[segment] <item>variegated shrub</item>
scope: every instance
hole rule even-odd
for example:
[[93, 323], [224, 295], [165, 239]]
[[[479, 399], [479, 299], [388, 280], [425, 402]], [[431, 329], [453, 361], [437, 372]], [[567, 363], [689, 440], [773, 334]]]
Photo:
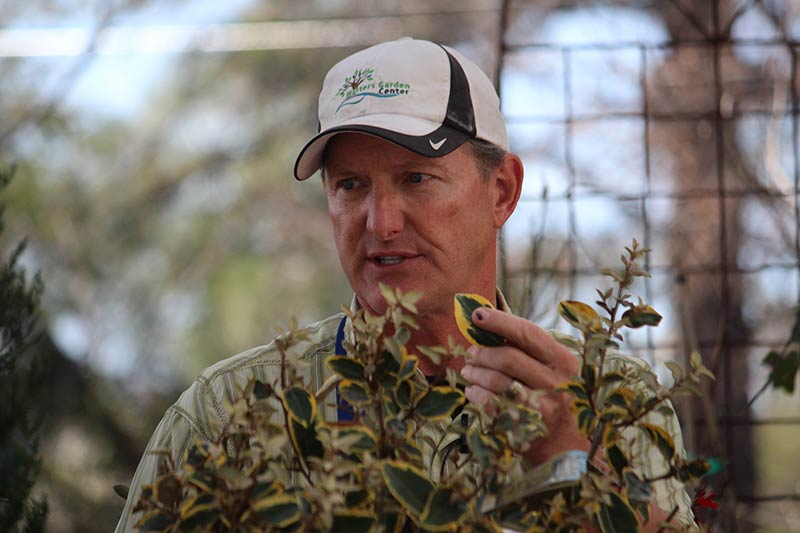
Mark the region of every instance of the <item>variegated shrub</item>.
[[[381, 287], [389, 308], [380, 317], [361, 311], [349, 316], [352, 329], [345, 346], [349, 356], [334, 356], [325, 361], [333, 375], [319, 390], [313, 391], [300, 378], [289, 347], [304, 335], [295, 325], [275, 342], [282, 356], [281, 375], [275, 383], [250, 382], [234, 405], [229, 405], [230, 420], [213, 442], [198, 441], [176, 469], [176, 460], [165, 453], [158, 481], [145, 487], [137, 505], [141, 531], [500, 531], [502, 527], [533, 531], [580, 530], [591, 521], [605, 531], [637, 529], [637, 513], [647, 517], [652, 479], [643, 479], [631, 469], [626, 449], [618, 443], [622, 429], [637, 426], [667, 458], [671, 469], [663, 474], [689, 483], [708, 469], [704, 461], [686, 461], [676, 455], [672, 439], [662, 427], [640, 423], [646, 413], [661, 408], [671, 395], [696, 392], [699, 377], [710, 374], [695, 356], [688, 372], [670, 365], [676, 384], [667, 391], [647, 369], [607, 370], [606, 352], [617, 345], [624, 327], [656, 326], [661, 317], [643, 302], [633, 303], [626, 292], [640, 272], [636, 261], [645, 253], [634, 240], [620, 272], [608, 271], [618, 288], [600, 293], [598, 304], [604, 316], [582, 302], [561, 302], [559, 313], [582, 333], [580, 340], [559, 335], [559, 339], [583, 358], [582, 372], [562, 388], [574, 396], [574, 407], [581, 430], [591, 439], [590, 464], [601, 449], [610, 466], [610, 474], [592, 470], [565, 489], [522, 494], [514, 505], [494, 505], [507, 494], [514, 473], [531, 469], [523, 454], [532, 441], [547, 433], [532, 397], [528, 403], [503, 397], [492, 398], [488, 409], [466, 404], [459, 377], [452, 370], [431, 384], [418, 369], [418, 359], [407, 346], [412, 330], [418, 328], [415, 304], [421, 295]], [[483, 333], [470, 328], [471, 306], [484, 304], [469, 297], [456, 302], [456, 318], [467, 339], [479, 343]], [[346, 423], [324, 421], [319, 405], [332, 402], [346, 404], [354, 420]], [[465, 353], [452, 339], [448, 347], [416, 347], [412, 349], [436, 362]]]

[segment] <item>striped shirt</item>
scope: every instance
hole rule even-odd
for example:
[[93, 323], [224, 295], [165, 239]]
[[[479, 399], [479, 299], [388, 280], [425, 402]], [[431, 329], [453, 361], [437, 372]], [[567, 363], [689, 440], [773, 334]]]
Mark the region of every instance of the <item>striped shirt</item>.
[[[257, 379], [266, 383], [280, 383], [280, 355], [273, 341], [268, 345], [255, 348], [221, 361], [205, 370], [166, 412], [149, 441], [132, 480], [128, 497], [116, 529], [117, 533], [131, 531], [139, 516], [132, 512], [144, 485], [155, 482], [160, 456], [151, 452], [155, 450], [170, 450], [179, 468], [188, 450], [198, 438], [212, 442], [229, 419], [224, 405], [233, 403], [250, 380]], [[289, 351], [307, 364], [298, 369], [298, 374], [311, 390], [318, 390], [332, 373], [323, 361], [336, 353], [337, 333], [345, 315], [340, 313], [305, 328], [306, 338], [289, 347]], [[630, 427], [622, 437], [634, 442], [631, 454], [634, 468], [644, 477], [655, 477], [666, 473], [669, 467], [660, 452], [636, 429]], [[669, 512], [677, 505], [679, 510], [675, 517], [686, 525], [693, 524], [690, 499], [682, 484], [672, 479], [654, 483], [653, 503]], [[683, 441], [677, 417], [652, 412], [644, 419], [647, 423], [660, 425], [673, 437], [677, 453], [684, 455]], [[645, 366], [641, 360], [619, 354], [614, 354], [607, 359], [610, 369], [624, 365]], [[339, 414], [335, 401], [325, 401], [319, 406], [322, 419], [330, 422], [337, 421]], [[455, 432], [448, 436], [448, 423], [430, 430], [444, 437], [443, 443], [460, 438]], [[445, 463], [444, 458], [430, 457], [432, 478], [437, 479], [439, 469], [432, 466]], [[498, 308], [509, 311], [503, 296], [498, 292]], [[446, 444], [439, 450], [449, 449]], [[352, 307], [356, 308], [355, 297]]]

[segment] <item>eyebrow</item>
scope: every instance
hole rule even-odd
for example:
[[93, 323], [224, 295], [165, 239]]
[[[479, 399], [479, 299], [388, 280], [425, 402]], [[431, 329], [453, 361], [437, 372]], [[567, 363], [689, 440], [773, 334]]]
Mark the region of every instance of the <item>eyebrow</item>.
[[[428, 158], [420, 155], [420, 159], [414, 161], [399, 165], [393, 170], [401, 172], [441, 172], [446, 168], [437, 160], [440, 158]], [[354, 177], [359, 177], [361, 173], [345, 165], [336, 166], [322, 167], [323, 176], [330, 175], [340, 176], [342, 175]]]

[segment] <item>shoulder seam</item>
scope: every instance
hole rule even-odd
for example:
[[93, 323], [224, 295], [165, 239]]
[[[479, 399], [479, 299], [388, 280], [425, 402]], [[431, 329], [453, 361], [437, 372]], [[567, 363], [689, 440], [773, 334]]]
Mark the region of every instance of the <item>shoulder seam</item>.
[[201, 427], [198, 423], [186, 410], [181, 407], [177, 405], [173, 405], [168, 408], [167, 412], [171, 411], [184, 418], [194, 431], [204, 439], [209, 442], [212, 440], [210, 434], [206, 429]]

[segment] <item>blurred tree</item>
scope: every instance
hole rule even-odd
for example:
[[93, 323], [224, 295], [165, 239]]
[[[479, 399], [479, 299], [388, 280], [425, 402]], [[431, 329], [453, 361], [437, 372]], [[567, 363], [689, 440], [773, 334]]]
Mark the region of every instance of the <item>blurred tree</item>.
[[[45, 497], [34, 498], [31, 494], [39, 471], [39, 431], [43, 415], [39, 399], [30, 392], [38, 390], [34, 385], [41, 379], [42, 369], [32, 357], [31, 346], [37, 331], [39, 298], [42, 290], [41, 278], [37, 275], [31, 281], [18, 265], [18, 260], [25, 243], [15, 245], [9, 257], [0, 263], [0, 531], [12, 532], [44, 532], [48, 509]], [[4, 191], [12, 177], [12, 171], [0, 168], [0, 192]], [[3, 205], [0, 203], [0, 235], [3, 230]]]
[[[724, 456], [728, 467], [716, 482], [716, 492], [724, 492], [728, 502], [735, 502], [738, 495], [747, 503], [752, 495], [759, 493], [754, 467], [753, 425], [736, 421], [750, 418], [749, 402], [751, 324], [744, 316], [747, 293], [742, 258], [748, 256], [748, 223], [745, 217], [747, 206], [763, 201], [772, 211], [782, 203], [768, 176], [763, 175], [759, 151], [748, 148], [753, 126], [752, 117], [747, 118], [747, 111], [785, 105], [772, 97], [789, 81], [787, 66], [778, 60], [781, 50], [757, 50], [758, 61], [744, 61], [743, 49], [729, 43], [739, 22], [750, 16], [765, 21], [765, 36], [788, 40], [787, 17], [791, 2], [747, 3], [720, 0], [713, 2], [664, 2], [656, 7], [677, 47], [655, 73], [651, 109], [653, 113], [667, 114], [696, 109], [694, 117], [660, 122], [652, 137], [654, 149], [662, 155], [661, 162], [674, 167], [676, 207], [671, 230], [674, 269], [678, 274], [676, 298], [681, 315], [685, 351], [702, 350], [718, 378], [710, 388], [711, 407], [704, 408], [698, 400], [688, 400], [682, 409], [688, 449], [701, 454]], [[729, 508], [720, 517], [723, 531], [744, 530], [734, 508]], [[777, 227], [781, 226], [780, 218], [786, 214], [774, 212]], [[710, 419], [717, 429], [698, 422]], [[786, 238], [785, 250], [793, 249], [793, 244]]]
[[[106, 531], [123, 503], [110, 489], [116, 483], [127, 483], [157, 419], [202, 368], [244, 349], [270, 341], [292, 314], [305, 323], [333, 314], [352, 297], [340, 269], [330, 234], [324, 194], [318, 182], [296, 184], [290, 175], [296, 151], [316, 129], [316, 99], [324, 72], [350, 50], [298, 48], [224, 53], [188, 53], [157, 58], [164, 63], [141, 108], [131, 115], [117, 115], [70, 98], [83, 76], [91, 76], [96, 63], [140, 61], [141, 56], [13, 59], [0, 62], [7, 90], [0, 94], [0, 113], [16, 118], [1, 125], [0, 159], [19, 161], [18, 178], [8, 191], [11, 231], [30, 237], [25, 259], [42, 271], [49, 283], [43, 302], [47, 332], [41, 346], [48, 363], [47, 386], [53, 415], [44, 443], [43, 481], [49, 488], [53, 531]], [[487, 2], [355, 2], [294, 2], [283, 0], [228, 9], [227, 17], [238, 22], [299, 22], [357, 15], [363, 39], [377, 41], [406, 34], [462, 44], [482, 56], [494, 51], [493, 34], [483, 30], [495, 20], [471, 9]], [[190, 2], [116, 2], [117, 12], [97, 19], [113, 25], [125, 15], [142, 22], [161, 23], [170, 11]], [[41, 2], [38, 11], [53, 10], [53, 16], [81, 17], [79, 10]], [[395, 35], [376, 34], [375, 17], [390, 17]], [[29, 6], [14, 16], [21, 19], [37, 9]], [[132, 67], [127, 71], [134, 85], [138, 71]]]

